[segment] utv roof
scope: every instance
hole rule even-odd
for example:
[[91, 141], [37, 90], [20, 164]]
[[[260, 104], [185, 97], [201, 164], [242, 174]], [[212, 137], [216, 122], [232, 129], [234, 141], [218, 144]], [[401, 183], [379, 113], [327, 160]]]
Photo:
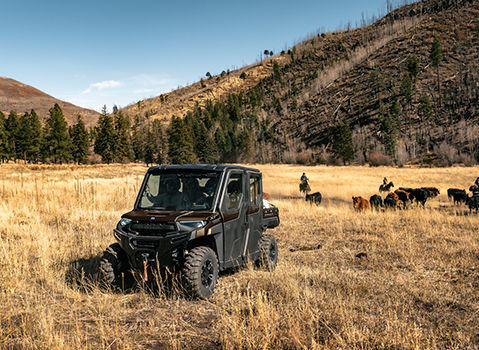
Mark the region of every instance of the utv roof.
[[238, 165], [222, 164], [183, 164], [181, 165], [163, 165], [153, 166], [148, 169], [148, 172], [158, 170], [195, 170], [218, 171], [224, 171], [230, 169], [236, 169], [245, 171], [260, 172], [258, 169], [246, 167]]

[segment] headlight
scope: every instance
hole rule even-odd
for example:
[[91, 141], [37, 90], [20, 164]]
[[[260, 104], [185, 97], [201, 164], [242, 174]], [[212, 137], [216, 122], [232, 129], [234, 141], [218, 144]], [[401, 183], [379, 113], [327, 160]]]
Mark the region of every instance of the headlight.
[[178, 223], [185, 228], [181, 230], [184, 230], [189, 231], [194, 230], [198, 230], [204, 227], [207, 223], [207, 221], [182, 221]]
[[124, 227], [130, 223], [131, 223], [132, 220], [127, 218], [123, 218], [119, 221], [118, 226], [119, 227], [121, 228]]

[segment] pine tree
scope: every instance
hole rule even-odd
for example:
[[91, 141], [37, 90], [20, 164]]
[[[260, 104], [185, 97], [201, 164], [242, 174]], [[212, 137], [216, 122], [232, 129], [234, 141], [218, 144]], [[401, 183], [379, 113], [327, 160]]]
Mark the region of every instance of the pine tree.
[[399, 100], [395, 100], [392, 106], [391, 107], [391, 113], [392, 117], [396, 120], [398, 119], [399, 115], [401, 112], [401, 106], [398, 101]]
[[26, 111], [18, 120], [18, 135], [15, 142], [16, 150], [16, 155], [18, 159], [23, 159], [26, 163], [26, 151], [29, 146], [31, 134], [30, 130], [29, 119], [29, 115]]
[[395, 157], [395, 150], [397, 135], [397, 121], [389, 114], [385, 114], [380, 119], [380, 125], [381, 135], [382, 141], [385, 147], [387, 152], [391, 157]]
[[411, 102], [412, 98], [412, 84], [411, 79], [408, 73], [404, 73], [403, 78], [401, 84], [400, 92], [403, 97], [408, 104]]
[[132, 127], [132, 131], [131, 144], [133, 152], [134, 160], [139, 161], [144, 161], [144, 151], [145, 135], [143, 131], [143, 118], [138, 114], [134, 117], [134, 122]]
[[67, 124], [62, 111], [59, 105], [55, 104], [49, 111], [50, 115], [46, 121], [44, 143], [44, 157], [50, 158], [55, 163], [60, 163], [67, 162], [72, 159], [71, 150], [72, 146], [70, 137], [67, 131]]
[[130, 121], [129, 117], [125, 115], [120, 111], [115, 116], [115, 121], [114, 119], [115, 127], [116, 147], [115, 156], [116, 160], [120, 162], [127, 162], [132, 160], [134, 156], [130, 140]]
[[250, 133], [245, 127], [241, 132], [238, 137], [238, 145], [237, 149], [238, 153], [238, 160], [239, 160], [243, 162], [250, 162], [253, 158], [254, 154], [252, 138]]
[[149, 125], [145, 125], [145, 133], [144, 154], [144, 159], [143, 159], [147, 166], [151, 165], [155, 160], [155, 140], [154, 135]]
[[18, 117], [15, 111], [11, 111], [6, 121], [5, 125], [7, 136], [7, 149], [8, 159], [12, 159], [12, 157], [15, 162], [17, 158], [16, 142], [17, 144], [19, 133], [19, 122]]
[[406, 63], [406, 67], [408, 72], [410, 76], [414, 80], [416, 79], [418, 74], [419, 74], [419, 69], [418, 60], [416, 56], [414, 55], [410, 55], [407, 60]]
[[216, 163], [218, 160], [218, 152], [216, 144], [212, 137], [210, 135], [207, 129], [204, 124], [205, 123], [200, 122], [195, 144], [195, 152], [199, 162], [204, 163]]
[[273, 62], [273, 75], [274, 79], [278, 81], [278, 82], [282, 82], [282, 74], [279, 65], [275, 59]]
[[431, 117], [433, 113], [433, 109], [432, 109], [430, 100], [428, 95], [424, 94], [420, 96], [417, 113], [418, 111], [418, 115], [427, 120]]
[[332, 144], [333, 150], [336, 155], [342, 159], [345, 164], [353, 160], [354, 156], [354, 148], [352, 140], [352, 133], [350, 129], [349, 124], [343, 122], [339, 122], [332, 130]]
[[106, 110], [106, 106], [104, 106], [101, 115], [98, 120], [96, 128], [96, 137], [94, 147], [94, 151], [102, 157], [102, 161], [107, 163], [111, 163], [115, 158], [115, 132], [112, 117], [108, 115]]
[[227, 145], [225, 135], [220, 125], [216, 130], [214, 135], [214, 139], [217, 146], [218, 152], [218, 157], [220, 161], [222, 161], [226, 158], [226, 154], [231, 150], [227, 150], [226, 147]]
[[385, 86], [382, 74], [378, 68], [375, 68], [371, 74], [370, 77], [370, 82], [372, 86], [376, 93], [378, 102], [378, 107], [381, 103], [381, 92], [384, 88]]
[[157, 119], [153, 121], [151, 131], [153, 138], [155, 146], [155, 153], [154, 162], [158, 164], [163, 164], [167, 163], [168, 147], [168, 142], [160, 120]]
[[182, 119], [178, 117], [173, 116], [167, 131], [168, 137], [168, 141], [169, 147], [168, 154], [170, 162], [176, 164], [181, 164], [192, 163], [196, 162], [196, 158], [194, 153], [193, 142], [189, 129]]
[[6, 127], [6, 119], [4, 114], [0, 111], [0, 162], [4, 162], [8, 160], [8, 139]]
[[17, 141], [17, 156], [29, 162], [38, 162], [41, 157], [41, 146], [43, 141], [42, 136], [42, 126], [36, 112], [32, 109], [30, 113], [26, 113], [19, 119], [19, 131]]
[[430, 57], [432, 64], [436, 69], [437, 80], [438, 96], [438, 101], [439, 107], [441, 104], [440, 81], [439, 66], [441, 62], [443, 59], [442, 44], [441, 43], [437, 37], [435, 37], [431, 49], [430, 53]]
[[90, 139], [89, 134], [81, 117], [82, 116], [77, 116], [77, 123], [71, 127], [70, 137], [71, 136], [73, 146], [72, 151], [73, 161], [79, 164], [85, 163], [88, 161], [88, 157], [90, 153], [89, 146], [90, 148]]

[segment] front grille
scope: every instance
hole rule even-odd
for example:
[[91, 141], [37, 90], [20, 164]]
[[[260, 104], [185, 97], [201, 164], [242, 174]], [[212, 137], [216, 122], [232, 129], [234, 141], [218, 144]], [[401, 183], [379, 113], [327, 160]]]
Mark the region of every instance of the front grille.
[[176, 232], [176, 224], [168, 222], [169, 223], [132, 223], [129, 227], [129, 231], [138, 235], [143, 236], [165, 236], [170, 233]]

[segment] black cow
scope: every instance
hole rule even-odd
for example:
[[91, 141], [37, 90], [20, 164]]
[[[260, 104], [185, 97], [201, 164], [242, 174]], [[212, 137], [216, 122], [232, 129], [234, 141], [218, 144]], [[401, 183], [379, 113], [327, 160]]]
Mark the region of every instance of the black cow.
[[413, 193], [415, 189], [411, 188], [409, 188], [399, 187], [398, 189], [406, 192], [409, 193], [409, 198], [411, 202], [412, 204], [414, 199], [415, 198]]
[[457, 193], [461, 193], [466, 194], [466, 193], [465, 189], [464, 189], [451, 188], [447, 190], [448, 197], [450, 200], [453, 199], [453, 195]]
[[310, 204], [316, 203], [315, 204], [319, 206], [322, 200], [322, 196], [320, 192], [316, 192], [311, 194], [306, 194], [305, 200], [310, 202]]
[[381, 196], [374, 194], [376, 195], [371, 196], [369, 202], [370, 200], [371, 208], [378, 210], [384, 207], [383, 201]]
[[453, 193], [453, 196], [454, 204], [465, 203], [467, 202], [468, 198], [468, 196], [465, 191], [463, 192], [461, 192]]
[[421, 189], [427, 191], [428, 193], [428, 198], [433, 198], [437, 197], [440, 193], [439, 189], [438, 189], [434, 187], [421, 187]]
[[479, 195], [475, 195], [471, 197], [468, 197], [466, 203], [469, 208], [470, 212], [471, 213], [474, 208], [476, 215], [479, 209]]
[[386, 196], [386, 198], [384, 200], [384, 204], [386, 208], [396, 208], [398, 203], [396, 199], [390, 196]]
[[429, 191], [420, 188], [418, 189], [412, 189], [412, 195], [417, 204], [417, 205], [422, 204], [423, 208], [429, 196]]

